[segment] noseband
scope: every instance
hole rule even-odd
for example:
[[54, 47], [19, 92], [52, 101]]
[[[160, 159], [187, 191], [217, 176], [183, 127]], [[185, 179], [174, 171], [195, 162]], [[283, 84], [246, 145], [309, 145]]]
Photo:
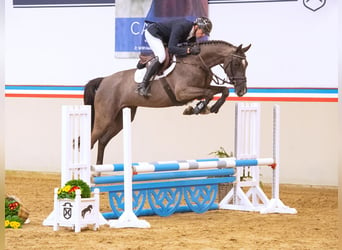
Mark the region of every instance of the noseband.
[[[228, 76], [230, 81], [233, 82], [232, 84], [234, 85], [235, 84], [234, 82], [237, 80], [243, 81], [247, 81], [246, 77], [239, 77], [233, 76], [229, 76], [227, 72], [227, 74]], [[232, 73], [233, 69], [232, 71], [232, 61], [234, 60], [231, 60], [224, 68], [220, 63], [220, 66], [225, 70], [223, 71], [228, 72], [228, 68], [230, 65], [230, 72]], [[245, 56], [235, 55], [237, 54], [232, 54], [232, 57], [238, 58], [242, 60], [246, 59], [246, 57]]]

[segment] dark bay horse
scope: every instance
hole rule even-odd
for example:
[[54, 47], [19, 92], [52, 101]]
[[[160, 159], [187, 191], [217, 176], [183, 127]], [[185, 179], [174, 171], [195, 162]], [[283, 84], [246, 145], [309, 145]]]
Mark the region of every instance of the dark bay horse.
[[[197, 55], [190, 55], [186, 57], [180, 57], [175, 60], [177, 64], [174, 70], [166, 77], [161, 79], [155, 80], [151, 83], [151, 92], [152, 96], [146, 98], [135, 93], [137, 86], [134, 77], [136, 69], [132, 69], [118, 72], [106, 77], [96, 78], [87, 83], [84, 90], [84, 104], [92, 106], [92, 117], [91, 148], [98, 140], [98, 145], [97, 164], [103, 164], [104, 151], [108, 142], [122, 130], [122, 109], [130, 106], [133, 122], [138, 106], [145, 107], [166, 107], [179, 105], [183, 105], [196, 99], [200, 100], [203, 99], [194, 109], [191, 107], [185, 110], [183, 114], [197, 114], [213, 99], [214, 95], [221, 93], [221, 97], [214, 104], [210, 109], [210, 113], [217, 113], [225, 101], [229, 94], [229, 88], [222, 86], [214, 86], [210, 85], [212, 80], [218, 83], [228, 83], [234, 86], [235, 92], [238, 96], [242, 96], [247, 92], [246, 79], [245, 75], [247, 64], [245, 53], [251, 45], [244, 48], [241, 45], [237, 47], [229, 43], [222, 41], [208, 41], [199, 44], [201, 52]], [[211, 71], [212, 67], [220, 64], [228, 77], [229, 82], [220, 78]]]

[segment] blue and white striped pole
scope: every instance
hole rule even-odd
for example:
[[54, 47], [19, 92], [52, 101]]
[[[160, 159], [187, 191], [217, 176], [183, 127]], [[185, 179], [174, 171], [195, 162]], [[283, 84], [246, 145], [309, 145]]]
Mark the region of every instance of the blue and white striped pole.
[[[154, 172], [165, 171], [189, 170], [198, 169], [215, 169], [236, 167], [255, 166], [264, 166], [273, 165], [275, 162], [273, 158], [263, 158], [255, 159], [237, 160], [234, 158], [211, 158], [209, 159], [190, 160], [170, 161], [150, 162], [132, 163], [133, 174], [134, 173]], [[124, 164], [107, 164], [105, 165], [93, 165], [91, 170], [98, 172], [103, 172], [124, 171]]]

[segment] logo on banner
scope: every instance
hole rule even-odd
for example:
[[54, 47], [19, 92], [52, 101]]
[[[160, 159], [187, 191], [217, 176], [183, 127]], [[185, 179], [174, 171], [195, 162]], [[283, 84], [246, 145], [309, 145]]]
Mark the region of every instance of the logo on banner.
[[303, 3], [305, 7], [313, 11], [316, 11], [324, 6], [326, 2], [326, 0], [303, 0]]

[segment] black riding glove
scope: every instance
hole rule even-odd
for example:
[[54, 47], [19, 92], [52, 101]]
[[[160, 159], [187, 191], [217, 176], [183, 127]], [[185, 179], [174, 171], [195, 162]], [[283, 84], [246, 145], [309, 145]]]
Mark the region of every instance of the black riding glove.
[[190, 54], [195, 55], [199, 54], [200, 52], [200, 47], [198, 45], [194, 45], [194, 46], [189, 48]]

